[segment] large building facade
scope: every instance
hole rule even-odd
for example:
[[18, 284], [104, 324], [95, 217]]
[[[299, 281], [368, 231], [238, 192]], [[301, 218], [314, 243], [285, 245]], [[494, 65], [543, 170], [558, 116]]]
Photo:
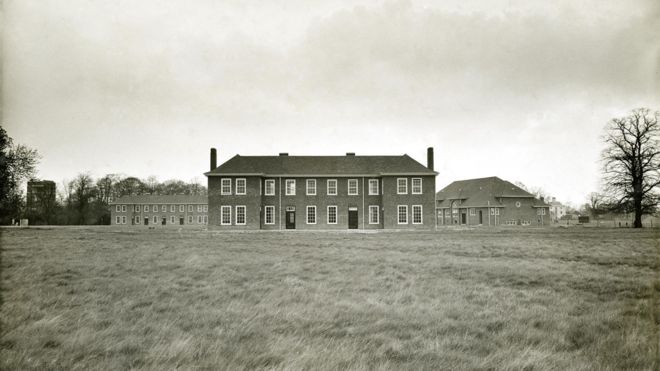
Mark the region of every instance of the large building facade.
[[208, 179], [209, 227], [216, 229], [284, 230], [289, 229], [309, 230], [372, 229], [431, 229], [435, 227], [435, 214], [434, 205], [436, 173], [433, 169], [433, 148], [428, 148], [428, 166], [422, 165], [407, 155], [397, 156], [357, 156], [350, 152], [343, 156], [290, 156], [284, 152], [277, 156], [244, 156], [236, 155], [220, 166], [216, 166], [216, 150], [211, 149], [211, 171], [205, 173]]
[[549, 205], [542, 200], [537, 199], [531, 194], [510, 182], [501, 179], [497, 177], [484, 178], [455, 181], [436, 193], [436, 202], [438, 225], [488, 225], [492, 226], [503, 225], [549, 225], [552, 221], [549, 210]]
[[111, 215], [111, 225], [124, 226], [205, 226], [208, 222], [208, 209], [207, 196], [201, 195], [138, 195], [134, 196], [126, 196], [116, 199], [109, 203]]

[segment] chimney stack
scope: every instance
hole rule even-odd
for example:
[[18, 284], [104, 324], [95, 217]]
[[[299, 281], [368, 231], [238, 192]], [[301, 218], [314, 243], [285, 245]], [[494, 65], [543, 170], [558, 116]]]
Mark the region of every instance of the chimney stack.
[[434, 156], [433, 147], [429, 147], [427, 150], [427, 168], [433, 171], [434, 169]]
[[346, 156], [355, 156], [355, 152], [348, 152], [347, 151]]
[[213, 171], [217, 166], [217, 152], [215, 148], [211, 148], [210, 153], [210, 170]]
[[288, 153], [284, 152], [280, 152], [279, 155], [280, 156], [288, 156]]

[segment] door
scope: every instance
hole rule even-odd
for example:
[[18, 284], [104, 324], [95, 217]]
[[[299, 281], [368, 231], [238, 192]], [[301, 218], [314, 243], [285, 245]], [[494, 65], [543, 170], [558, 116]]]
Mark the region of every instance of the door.
[[184, 217], [180, 217], [179, 220], [180, 225], [184, 225]]
[[461, 224], [466, 224], [466, 215], [467, 217], [466, 213], [461, 213]]
[[295, 211], [286, 211], [286, 229], [295, 229]]
[[483, 224], [483, 213], [480, 209], [479, 214], [479, 224]]
[[150, 218], [146, 217], [144, 219], [144, 225], [148, 225], [149, 223], [149, 219]]
[[162, 217], [162, 221], [161, 223], [162, 225], [166, 225], [166, 219], [167, 219], [166, 217]]
[[357, 209], [349, 209], [348, 214], [348, 229], [357, 229], [358, 227], [358, 213]]

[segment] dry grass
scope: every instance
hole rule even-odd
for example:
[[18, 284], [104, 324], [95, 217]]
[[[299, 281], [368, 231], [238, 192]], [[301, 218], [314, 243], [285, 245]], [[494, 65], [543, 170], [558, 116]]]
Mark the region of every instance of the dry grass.
[[2, 336], [0, 342], [0, 366], [5, 369], [149, 369], [334, 369], [597, 370], [652, 370], [656, 359], [658, 320], [653, 317], [653, 297], [660, 292], [657, 274], [657, 231], [606, 229], [477, 230], [418, 233], [217, 233], [201, 231], [131, 231], [106, 228], [3, 229], [2, 233]]

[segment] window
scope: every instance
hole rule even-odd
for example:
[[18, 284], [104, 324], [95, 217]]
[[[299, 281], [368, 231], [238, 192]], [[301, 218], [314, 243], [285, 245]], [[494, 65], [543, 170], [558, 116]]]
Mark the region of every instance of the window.
[[475, 216], [476, 214], [476, 212], [474, 208], [470, 208], [470, 216]]
[[121, 212], [121, 205], [116, 205], [116, 212]]
[[153, 205], [153, 211], [156, 212], [158, 211], [158, 206], [157, 205]]
[[153, 224], [157, 224], [158, 222], [158, 216], [155, 216], [154, 214], [153, 219]]
[[408, 222], [408, 207], [404, 205], [399, 205], [398, 208], [398, 224], [407, 224]]
[[185, 205], [179, 205], [179, 212], [184, 212], [185, 210]]
[[543, 208], [538, 208], [537, 211], [537, 215], [545, 215], [545, 209]]
[[207, 224], [208, 222], [208, 215], [203, 215], [203, 224]]
[[379, 224], [379, 206], [375, 205], [370, 205], [369, 208], [369, 224]]
[[149, 212], [149, 205], [144, 205], [144, 212]]
[[193, 212], [194, 210], [193, 205], [188, 205], [188, 212]]
[[490, 210], [490, 214], [493, 215], [500, 215], [500, 211], [499, 208], [491, 208]]
[[234, 181], [237, 183], [235, 185], [236, 189], [236, 195], [245, 195], [246, 193], [246, 179], [244, 178], [238, 178]]
[[307, 206], [307, 224], [316, 224], [316, 206]]
[[203, 205], [202, 210], [204, 212], [208, 212], [208, 205]]
[[407, 194], [407, 178], [397, 178], [397, 194]]
[[231, 179], [229, 178], [222, 178], [221, 181], [221, 195], [231, 195]]
[[122, 212], [126, 212], [126, 209], [127, 211], [126, 205], [122, 205]]
[[337, 180], [335, 179], [328, 179], [327, 182], [327, 195], [337, 195]]
[[327, 224], [337, 224], [337, 206], [328, 206], [327, 209]]
[[272, 225], [274, 224], [274, 206], [266, 206], [265, 209], [265, 224]]
[[369, 195], [378, 195], [379, 193], [379, 180], [377, 179], [370, 179], [369, 182]]
[[170, 212], [174, 212], [176, 211], [176, 207], [175, 205], [171, 205], [170, 208]]
[[126, 224], [126, 220], [127, 220], [126, 216], [122, 216], [122, 224]]
[[190, 215], [188, 217], [188, 224], [193, 224], [193, 217], [194, 216]]
[[356, 179], [349, 179], [348, 182], [348, 195], [358, 195], [358, 180]]
[[314, 179], [307, 179], [306, 184], [306, 194], [309, 195], [316, 195], [316, 180]]
[[121, 222], [121, 218], [120, 216], [116, 216], [116, 224], [120, 224]]
[[521, 203], [520, 201], [516, 201], [515, 204], [516, 207], [519, 208], [521, 207]]
[[202, 212], [203, 209], [202, 205], [197, 205], [197, 212]]
[[231, 225], [231, 206], [221, 206], [221, 225]]
[[203, 216], [199, 215], [197, 217], [197, 224], [202, 224], [202, 217]]
[[139, 212], [140, 212], [140, 205], [135, 206], [136, 210], [134, 211]]
[[276, 195], [275, 194], [275, 180], [273, 179], [267, 179], [265, 182], [265, 195], [270, 196]]
[[135, 205], [131, 205], [131, 211], [134, 212], [135, 212]]
[[140, 223], [140, 217], [136, 216], [134, 219], [134, 223], [137, 225], [141, 224]]
[[173, 215], [171, 216], [170, 217], [170, 222], [171, 224], [175, 224], [175, 216]]
[[161, 210], [162, 212], [166, 212], [167, 210], [167, 206], [165, 205], [161, 205]]
[[236, 224], [239, 225], [245, 225], [246, 223], [246, 206], [237, 206], [235, 207], [236, 217]]
[[412, 194], [422, 194], [422, 178], [412, 178], [411, 183], [411, 188]]
[[422, 205], [413, 205], [412, 208], [412, 223], [415, 224], [423, 224], [422, 207]]
[[295, 195], [296, 193], [296, 181], [293, 179], [287, 179], [285, 182], [286, 187], [285, 194], [288, 195]]

